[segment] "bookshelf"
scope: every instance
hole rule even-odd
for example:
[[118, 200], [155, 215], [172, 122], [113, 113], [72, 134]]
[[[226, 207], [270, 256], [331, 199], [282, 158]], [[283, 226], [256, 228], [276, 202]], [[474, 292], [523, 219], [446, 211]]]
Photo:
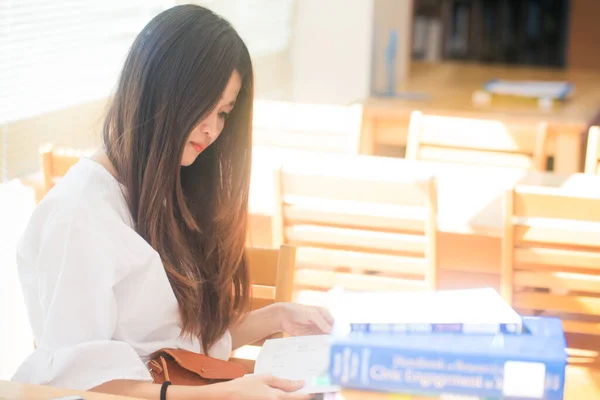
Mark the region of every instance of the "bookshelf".
[[494, 64], [535, 66], [540, 67], [565, 67], [567, 63], [568, 39], [570, 26], [569, 13], [571, 0], [414, 0], [412, 59], [436, 62], [442, 61], [457, 60]]

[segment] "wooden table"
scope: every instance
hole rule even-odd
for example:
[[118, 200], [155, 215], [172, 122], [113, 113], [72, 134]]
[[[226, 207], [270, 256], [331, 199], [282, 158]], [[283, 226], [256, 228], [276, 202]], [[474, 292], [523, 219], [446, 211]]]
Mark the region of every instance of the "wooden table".
[[340, 169], [349, 173], [367, 174], [380, 179], [404, 179], [431, 174], [438, 178], [438, 222], [439, 226], [438, 251], [442, 273], [443, 287], [470, 287], [483, 285], [497, 287], [499, 280], [501, 239], [503, 230], [502, 207], [502, 195], [517, 183], [558, 188], [572, 194], [578, 193], [600, 198], [600, 176], [580, 174], [567, 175], [505, 168], [470, 166], [411, 161], [404, 159], [388, 157], [337, 155], [258, 147], [254, 147], [250, 200], [250, 232], [252, 244], [262, 246], [271, 246], [271, 218], [274, 198], [272, 169], [281, 164], [296, 168], [314, 168], [324, 170]]
[[[600, 71], [567, 71], [551, 69], [494, 66], [448, 62], [432, 64], [415, 62], [411, 66], [409, 79], [400, 87], [399, 91], [423, 93], [428, 96], [427, 100], [391, 98], [371, 98], [365, 101], [362, 151], [367, 154], [375, 154], [379, 146], [405, 146], [410, 113], [414, 110], [437, 114], [481, 118], [492, 118], [507, 121], [513, 120], [548, 121], [550, 134], [549, 141], [549, 152], [554, 155], [554, 171], [564, 173], [571, 173], [581, 171], [583, 166], [583, 151], [588, 125], [595, 117], [600, 109]], [[530, 103], [493, 101], [490, 105], [480, 106], [473, 104], [472, 97], [474, 92], [481, 89], [484, 83], [492, 78], [534, 80], [565, 80], [575, 84], [575, 92], [572, 99], [549, 110], [540, 109], [535, 102]]]
[[0, 380], [0, 400], [46, 400], [57, 399], [61, 397], [72, 396], [79, 396], [86, 400], [136, 400], [130, 397], [127, 397], [103, 394], [91, 392], [75, 391], [47, 386], [26, 384], [9, 381], [4, 381]]
[[[0, 381], [0, 400], [48, 400], [66, 396], [80, 396], [87, 400], [136, 400], [132, 398], [88, 392], [75, 391], [45, 386], [33, 385], [7, 381]], [[600, 371], [582, 366], [567, 366], [566, 376], [565, 400], [591, 400], [600, 398]], [[363, 392], [357, 391], [345, 390], [341, 393], [329, 397], [330, 400], [361, 400], [365, 399], [382, 400], [409, 400], [398, 395], [370, 392]]]

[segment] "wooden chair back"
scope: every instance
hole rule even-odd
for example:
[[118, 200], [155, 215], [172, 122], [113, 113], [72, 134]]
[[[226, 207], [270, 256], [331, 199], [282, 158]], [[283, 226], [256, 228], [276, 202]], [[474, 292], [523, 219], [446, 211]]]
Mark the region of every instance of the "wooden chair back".
[[419, 111], [414, 111], [411, 115], [410, 119], [406, 153], [406, 158], [410, 159], [512, 167], [527, 169], [546, 170], [546, 160], [547, 122], [542, 122], [537, 124], [514, 123], [509, 126], [502, 121], [433, 115], [426, 115]]
[[375, 291], [392, 290], [427, 290], [437, 288], [437, 262], [436, 247], [437, 225], [437, 191], [435, 178], [429, 176], [413, 180], [380, 180], [377, 176], [340, 174], [327, 170], [301, 168], [297, 170], [281, 168], [274, 173], [275, 208], [272, 220], [272, 236], [275, 244], [289, 244], [297, 246], [296, 286], [314, 290], [327, 290], [335, 286], [342, 286], [349, 290]]
[[294, 275], [295, 265], [296, 251], [295, 246], [283, 245], [276, 248], [247, 247], [246, 252], [250, 273], [250, 277], [252, 289], [253, 310], [275, 302], [291, 302], [293, 298]]
[[45, 195], [54, 185], [56, 181], [65, 175], [71, 167], [77, 163], [81, 157], [90, 155], [93, 150], [87, 150], [67, 148], [54, 148], [51, 144], [40, 147], [41, 164], [43, 181], [43, 190]]
[[305, 150], [355, 154], [359, 152], [360, 137], [362, 122], [362, 106], [358, 104], [352, 105], [316, 104], [298, 103], [279, 101], [255, 100], [253, 115], [253, 145], [281, 147]]
[[569, 196], [554, 188], [518, 186], [505, 194], [503, 248], [501, 282], [501, 291], [506, 300], [523, 313], [552, 315], [562, 318], [565, 331], [600, 335], [600, 199]]
[[587, 145], [586, 153], [585, 166], [584, 173], [592, 174], [596, 175], [600, 173], [600, 126], [594, 126], [589, 129]]

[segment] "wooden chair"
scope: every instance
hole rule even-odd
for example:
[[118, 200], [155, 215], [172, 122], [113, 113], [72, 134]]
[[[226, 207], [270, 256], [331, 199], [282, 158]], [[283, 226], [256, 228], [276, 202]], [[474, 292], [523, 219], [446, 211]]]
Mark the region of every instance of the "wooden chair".
[[[291, 302], [293, 298], [294, 276], [296, 250], [294, 246], [282, 245], [279, 249], [269, 248], [248, 247], [246, 251], [248, 259], [252, 289], [252, 310], [277, 302]], [[257, 354], [264, 340], [242, 347], [233, 352], [231, 360], [243, 365], [251, 372], [254, 368], [254, 363]], [[281, 332], [268, 337], [273, 338], [282, 337]]]
[[40, 148], [41, 161], [43, 184], [43, 190], [42, 197], [54, 186], [55, 182], [66, 174], [70, 168], [78, 162], [81, 157], [90, 155], [93, 150], [89, 150], [66, 148], [55, 148], [51, 145], [45, 145]]
[[542, 122], [536, 125], [528, 124], [512, 124], [508, 126], [500, 121], [481, 119], [475, 119], [423, 114], [419, 111], [414, 111], [411, 115], [407, 143], [406, 158], [416, 160], [427, 160], [485, 165], [513, 167], [528, 169], [546, 170], [546, 158], [547, 122]]
[[600, 173], [600, 139], [599, 141], [600, 133], [600, 126], [592, 126], [589, 130], [586, 153], [585, 166], [585, 173], [597, 175], [596, 174]]
[[297, 103], [278, 101], [256, 100], [254, 104], [253, 119], [253, 145], [281, 147], [304, 150], [357, 154], [359, 149], [362, 120], [362, 106], [357, 104], [348, 106], [342, 105]]
[[253, 300], [252, 309], [256, 309], [277, 302], [291, 302], [293, 298], [293, 290], [296, 250], [295, 246], [283, 245], [279, 249], [271, 248], [248, 247], [247, 252], [252, 288], [252, 298]]
[[327, 290], [335, 286], [342, 286], [349, 290], [368, 291], [401, 290], [427, 290], [437, 288], [437, 260], [436, 247], [437, 225], [437, 194], [436, 181], [432, 176], [417, 180], [393, 181], [380, 180], [377, 176], [357, 176], [338, 174], [318, 168], [311, 172], [306, 168], [295, 170], [281, 168], [275, 171], [275, 208], [272, 220], [272, 235], [275, 245], [290, 244], [297, 246], [297, 265], [295, 279], [297, 288], [313, 290]]
[[600, 328], [600, 200], [580, 197], [575, 197], [560, 193], [558, 189], [519, 186], [505, 194], [505, 218], [502, 257], [501, 291], [505, 299], [524, 314], [541, 314], [552, 315], [562, 318], [565, 331], [599, 335]]

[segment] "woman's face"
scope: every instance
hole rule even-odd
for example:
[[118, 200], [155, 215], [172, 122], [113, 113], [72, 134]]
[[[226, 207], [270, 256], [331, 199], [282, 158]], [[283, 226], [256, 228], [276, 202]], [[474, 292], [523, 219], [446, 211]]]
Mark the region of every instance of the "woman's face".
[[222, 131], [228, 115], [232, 111], [239, 92], [241, 87], [241, 78], [238, 72], [234, 71], [231, 76], [223, 93], [217, 105], [211, 113], [198, 123], [188, 136], [183, 152], [181, 166], [189, 166], [194, 162], [199, 154], [216, 140]]

